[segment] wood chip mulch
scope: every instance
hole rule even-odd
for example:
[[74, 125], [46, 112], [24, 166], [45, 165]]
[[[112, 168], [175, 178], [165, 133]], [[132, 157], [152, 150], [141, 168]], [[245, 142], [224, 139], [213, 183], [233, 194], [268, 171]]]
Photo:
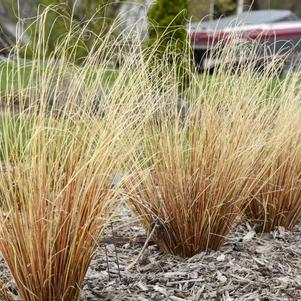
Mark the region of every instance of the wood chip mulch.
[[[180, 258], [163, 254], [151, 240], [145, 244], [147, 238], [143, 230], [128, 210], [122, 209], [120, 215], [113, 224], [109, 226], [88, 271], [81, 297], [81, 301], [164, 301], [196, 301], [207, 300], [240, 301], [296, 300], [301, 301], [301, 223], [290, 232], [286, 231], [281, 227], [269, 234], [256, 234], [252, 227], [245, 221], [238, 223], [219, 251], [215, 252], [203, 252], [189, 259]], [[4, 262], [0, 259], [0, 272], [8, 275]], [[136, 265], [131, 270], [126, 269], [139, 257]], [[14, 283], [10, 279], [7, 287], [14, 288]], [[14, 300], [20, 300], [15, 289]]]
[[133, 217], [125, 208], [121, 213], [122, 217], [107, 230], [102, 243], [92, 263], [87, 275], [82, 297], [83, 301], [97, 301], [102, 300], [113, 301], [158, 301], [162, 300], [179, 301], [222, 300], [226, 301], [269, 300], [301, 300], [301, 223], [291, 233], [280, 227], [270, 234], [257, 234], [247, 222], [237, 224], [221, 249], [216, 252], [203, 252], [189, 259], [184, 259], [162, 254], [154, 243], [150, 241], [136, 265], [128, 272], [127, 268], [138, 256], [145, 244], [146, 236], [143, 230], [138, 223], [133, 222]]

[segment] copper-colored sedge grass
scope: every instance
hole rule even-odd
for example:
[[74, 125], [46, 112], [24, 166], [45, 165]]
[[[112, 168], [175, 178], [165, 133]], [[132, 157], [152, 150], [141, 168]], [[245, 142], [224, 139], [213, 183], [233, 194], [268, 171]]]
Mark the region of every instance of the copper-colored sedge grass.
[[[271, 118], [268, 107], [263, 108], [262, 114], [258, 114], [259, 103], [246, 102], [239, 94], [232, 94], [230, 99], [221, 99], [220, 103], [210, 99], [202, 101], [201, 97], [191, 102], [189, 111], [184, 122], [179, 113], [173, 112], [169, 117], [165, 115], [160, 124], [147, 125], [142, 131], [141, 153], [133, 159], [137, 167], [136, 173], [126, 183], [130, 205], [138, 216], [146, 229], [150, 234], [155, 226], [153, 238], [164, 252], [185, 257], [189, 257], [208, 249], [216, 250], [220, 247], [232, 228], [234, 224], [243, 212], [255, 182], [252, 172], [259, 159], [266, 136], [265, 127]], [[223, 87], [219, 96], [227, 97], [230, 87], [226, 83], [219, 82]], [[261, 93], [260, 88], [254, 92]], [[229, 81], [234, 78], [224, 78]]]
[[[252, 52], [247, 54], [248, 59], [235, 69], [227, 69], [235, 53], [241, 53], [235, 41], [217, 53], [221, 55], [221, 67], [209, 80], [206, 75], [203, 80], [206, 86], [210, 87], [207, 97], [215, 102], [223, 98], [222, 104], [237, 98], [243, 99], [247, 102], [258, 104], [258, 108], [255, 111], [257, 116], [261, 115], [268, 121], [262, 122], [259, 118], [258, 121], [263, 125], [262, 133], [266, 132], [266, 141], [262, 146], [261, 154], [257, 162], [253, 167], [253, 171], [250, 179], [251, 183], [256, 179], [254, 189], [250, 196], [251, 200], [247, 207], [246, 214], [253, 222], [257, 223], [258, 231], [270, 232], [277, 226], [282, 226], [291, 230], [301, 219], [300, 210], [301, 206], [299, 185], [300, 179], [300, 106], [299, 102], [300, 96], [300, 72], [287, 74], [285, 77], [279, 78], [279, 71], [289, 53], [282, 57], [270, 57], [268, 50], [263, 58], [265, 62], [264, 69], [260, 71], [259, 75], [255, 76], [257, 68]], [[224, 57], [227, 63], [222, 62]], [[227, 70], [231, 70], [231, 76]]]
[[[0, 221], [0, 251], [16, 284], [18, 293], [22, 301], [46, 301], [50, 300], [71, 301], [78, 300], [85, 276], [92, 257], [98, 245], [102, 231], [121, 202], [117, 198], [120, 191], [121, 184], [112, 185], [115, 174], [120, 172], [124, 163], [134, 147], [135, 142], [124, 148], [123, 135], [130, 127], [132, 133], [147, 113], [142, 116], [133, 112], [139, 112], [141, 99], [146, 102], [141, 107], [151, 112], [147, 104], [153, 104], [154, 91], [148, 83], [156, 81], [141, 63], [144, 56], [138, 51], [135, 43], [113, 84], [106, 81], [105, 74], [110, 58], [103, 55], [109, 51], [115, 53], [115, 45], [120, 50], [120, 45], [109, 44], [106, 38], [81, 66], [74, 66], [67, 38], [73, 41], [72, 31], [50, 57], [46, 57], [43, 44], [46, 40], [41, 36], [33, 53], [32, 69], [28, 84], [24, 87], [21, 79], [15, 83], [7, 83], [2, 114], [5, 115], [2, 126], [1, 144], [2, 166], [0, 172], [0, 192], [1, 196]], [[16, 78], [21, 78], [23, 65], [27, 62], [20, 57], [6, 64], [15, 64]], [[11, 105], [16, 96], [19, 104]]]
[[[141, 134], [141, 153], [133, 158], [133, 164], [137, 169], [132, 178], [127, 181], [126, 186], [128, 191], [129, 204], [140, 218], [143, 225], [164, 252], [185, 257], [189, 257], [208, 249], [217, 250], [222, 244], [236, 221], [244, 212], [250, 196], [267, 168], [263, 166], [254, 173], [264, 155], [264, 150], [279, 103], [273, 98], [278, 95], [277, 66], [282, 60], [269, 62], [259, 76], [257, 72], [256, 60], [249, 57], [235, 69], [228, 68], [230, 60], [236, 60], [235, 53], [240, 50], [239, 46], [229, 47], [222, 50], [221, 65], [212, 76], [205, 74], [200, 78], [193, 78], [193, 89], [187, 93], [188, 112], [185, 121], [176, 110], [167, 113], [163, 111], [158, 123], [146, 125]], [[174, 103], [181, 97], [174, 93]]]
[[0, 250], [17, 285], [19, 295], [22, 300], [77, 300], [89, 264], [99, 240], [99, 236], [109, 219], [118, 189], [112, 190], [112, 181], [117, 168], [118, 160], [114, 160], [117, 135], [113, 130], [103, 129], [98, 123], [85, 118], [70, 125], [70, 121], [49, 122], [45, 120], [41, 123], [37, 121], [32, 125], [31, 132], [32, 136], [25, 146], [24, 152], [21, 156], [17, 153], [16, 158], [9, 154], [10, 162], [4, 159], [6, 164], [12, 166], [12, 171], [2, 171], [0, 183], [2, 207], [1, 212], [1, 232]]
[[[300, 116], [301, 110], [299, 99], [297, 100], [287, 94], [288, 100], [280, 105], [278, 109], [275, 113], [275, 117], [271, 126], [269, 139], [264, 148], [259, 165], [254, 168], [255, 174], [259, 169], [263, 170], [263, 174], [257, 182], [251, 201], [246, 212], [248, 216], [253, 222], [257, 223], [258, 231], [269, 232], [280, 226], [290, 230], [301, 220], [301, 188], [300, 184], [301, 176], [301, 147], [300, 138], [301, 130], [300, 126], [301, 122]], [[295, 88], [291, 85], [289, 88]], [[285, 91], [289, 94], [291, 92]]]

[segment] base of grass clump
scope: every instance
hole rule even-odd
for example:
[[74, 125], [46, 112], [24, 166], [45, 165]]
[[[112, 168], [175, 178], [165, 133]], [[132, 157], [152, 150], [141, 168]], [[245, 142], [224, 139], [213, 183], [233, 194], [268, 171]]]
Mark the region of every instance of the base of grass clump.
[[[178, 209], [183, 213], [173, 212], [169, 209], [168, 216], [163, 212], [157, 212], [157, 219], [154, 212], [148, 215], [144, 215], [142, 219], [142, 223], [145, 229], [152, 240], [156, 242], [162, 252], [183, 257], [191, 257], [203, 251], [213, 250], [214, 251], [218, 250], [224, 242], [232, 228], [240, 213], [240, 208], [233, 208], [234, 214], [228, 213], [227, 217], [224, 216], [222, 207], [219, 213], [213, 212], [217, 208], [208, 209], [208, 217], [206, 214], [199, 212], [199, 205], [193, 206], [192, 207], [190, 212], [178, 206]], [[204, 220], [199, 224], [197, 220], [201, 214]], [[211, 219], [215, 220], [211, 226], [210, 223]], [[132, 198], [130, 202], [134, 203], [135, 202]], [[166, 220], [161, 219], [166, 217]]]
[[262, 212], [257, 215], [253, 212], [249, 214], [246, 216], [250, 224], [255, 225], [254, 229], [255, 229], [257, 233], [269, 233], [273, 231], [278, 227], [282, 227], [288, 230], [288, 231], [292, 230], [295, 226], [290, 226], [287, 220], [286, 219], [288, 212], [279, 213], [279, 215], [275, 217], [275, 216], [271, 217], [267, 216], [264, 215], [264, 210], [263, 206], [259, 205], [263, 208]]
[[[251, 227], [243, 221], [237, 223], [220, 249], [215, 252], [203, 252], [192, 258], [183, 258], [162, 253], [151, 239], [146, 245], [147, 235], [133, 214], [123, 207], [110, 225], [104, 231], [100, 246], [97, 250], [85, 278], [80, 300], [85, 301], [116, 300], [126, 300], [130, 301], [143, 300], [176, 300], [180, 298], [184, 300], [218, 300], [222, 294], [229, 295], [235, 300], [247, 300], [251, 297], [263, 301], [267, 296], [271, 300], [281, 299], [286, 300], [301, 299], [300, 283], [301, 267], [297, 258], [300, 258], [301, 252], [298, 246], [301, 242], [301, 224], [297, 225], [291, 233], [279, 228], [271, 234], [256, 235]], [[15, 301], [19, 299], [14, 284], [3, 262], [0, 259], [0, 269], [3, 273], [3, 277], [6, 288], [10, 291]], [[284, 285], [289, 281], [291, 285]], [[279, 290], [280, 284], [284, 287]]]
[[282, 227], [290, 231], [297, 225], [300, 220], [301, 212], [301, 205], [299, 205], [300, 195], [294, 196], [294, 193], [292, 189], [281, 188], [278, 193], [272, 192], [258, 199], [251, 201], [246, 211], [246, 215], [249, 220], [252, 224], [256, 224], [256, 231], [261, 232], [268, 233], [274, 230], [278, 227]]
[[[294, 297], [298, 301], [301, 296], [299, 286], [301, 267], [297, 259], [301, 254], [298, 246], [301, 241], [301, 227], [300, 223], [291, 233], [278, 228], [273, 234], [256, 235], [246, 222], [240, 221], [236, 224], [220, 249], [215, 252], [203, 252], [191, 258], [183, 258], [162, 253], [151, 239], [146, 245], [147, 235], [135, 217], [128, 210], [122, 209], [111, 227], [106, 228], [102, 241], [102, 247], [99, 248], [87, 275], [82, 297], [83, 301], [89, 300], [98, 301], [102, 299], [135, 301], [140, 299], [151, 300], [220, 300], [223, 294], [228, 295], [235, 300], [246, 300], [251, 297], [261, 300], [267, 297], [271, 300], [281, 299], [286, 300]], [[289, 280], [291, 285], [283, 285]], [[106, 257], [105, 248], [106, 246], [108, 256]], [[116, 258], [116, 251], [118, 259], [119, 269]], [[284, 287], [279, 291], [279, 285]], [[106, 268], [108, 260], [109, 270]], [[274, 269], [266, 267], [279, 267]]]

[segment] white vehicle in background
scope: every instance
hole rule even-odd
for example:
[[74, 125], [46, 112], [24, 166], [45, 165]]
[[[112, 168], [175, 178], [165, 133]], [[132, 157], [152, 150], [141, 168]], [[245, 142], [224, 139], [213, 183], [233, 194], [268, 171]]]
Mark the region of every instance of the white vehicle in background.
[[[250, 11], [216, 20], [199, 23], [194, 23], [190, 25], [189, 30], [190, 37], [193, 49], [196, 68], [200, 71], [214, 67], [217, 63], [209, 60], [211, 50], [217, 45], [230, 40], [234, 37], [238, 37], [244, 41], [256, 42], [257, 46], [261, 44], [273, 55], [287, 55], [290, 63], [300, 55], [301, 51], [301, 21], [293, 12], [286, 10], [261, 10], [259, 11]], [[260, 54], [258, 54], [258, 62], [261, 59]]]

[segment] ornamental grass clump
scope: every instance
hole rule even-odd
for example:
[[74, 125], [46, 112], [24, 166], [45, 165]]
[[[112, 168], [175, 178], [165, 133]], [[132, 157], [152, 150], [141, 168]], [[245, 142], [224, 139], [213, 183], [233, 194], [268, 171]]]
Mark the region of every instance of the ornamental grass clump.
[[[113, 132], [101, 131], [100, 127], [88, 120], [78, 120], [77, 124], [59, 123], [34, 124], [31, 130], [32, 138], [26, 143], [24, 153], [21, 157], [14, 160], [10, 154], [11, 161], [3, 161], [13, 169], [2, 171], [0, 183], [2, 206], [0, 235], [1, 233], [0, 250], [16, 283], [21, 300], [77, 300], [83, 280], [97, 244], [99, 235], [108, 221], [112, 205], [116, 199], [116, 191], [111, 189], [112, 178], [117, 162], [110, 159], [114, 157], [113, 149], [116, 145]], [[91, 127], [98, 131], [91, 132]]]
[[[269, 232], [280, 226], [290, 230], [301, 220], [301, 139], [301, 118], [301, 109], [299, 101], [288, 89], [283, 92], [284, 103], [280, 104], [272, 123], [271, 122], [269, 138], [264, 148], [262, 156], [257, 165], [254, 169], [255, 173], [259, 171], [263, 171], [262, 175], [258, 180], [249, 205], [246, 212], [248, 217], [256, 224], [258, 231]], [[288, 88], [294, 88], [291, 83]]]
[[[99, 242], [102, 231], [121, 202], [118, 198], [121, 184], [116, 182], [113, 186], [115, 175], [119, 174], [130, 153], [135, 147], [135, 143], [124, 147], [124, 134], [129, 128], [133, 134], [141, 121], [151, 110], [148, 104], [153, 104], [154, 93], [148, 81], [155, 82], [150, 73], [141, 65], [142, 55], [138, 45], [132, 42], [132, 50], [127, 52], [127, 59], [116, 76], [108, 67], [111, 59], [110, 53], [121, 46], [110, 43], [110, 39], [99, 39], [98, 48], [92, 50], [81, 65], [75, 65], [72, 54], [74, 35], [71, 31], [51, 54], [45, 51], [47, 39], [41, 35], [33, 51], [33, 60], [29, 62], [19, 56], [14, 60], [8, 60], [2, 70], [7, 74], [7, 82], [1, 95], [2, 100], [0, 188], [1, 199], [0, 216], [0, 251], [15, 282], [19, 298], [23, 301], [74, 301], [79, 299], [80, 293], [87, 270]], [[5, 286], [0, 283], [2, 297], [10, 301], [10, 293], [5, 290]], [[147, 112], [143, 115], [133, 113], [138, 112], [142, 101]], [[30, 71], [24, 82], [24, 68], [30, 65]], [[26, 53], [26, 48], [21, 50], [16, 48], [14, 53]], [[44, 15], [40, 15], [37, 20], [43, 25]], [[125, 40], [126, 48], [129, 44]]]
[[[219, 56], [220, 65], [214, 71], [212, 76], [208, 73], [193, 77], [190, 89], [186, 91], [186, 104], [184, 112], [177, 108], [177, 91], [173, 91], [173, 99], [162, 109], [162, 102], [157, 114], [162, 115], [160, 124], [146, 124], [141, 133], [140, 153], [136, 153], [132, 161], [135, 171], [126, 183], [129, 203], [134, 212], [140, 217], [142, 223], [152, 239], [157, 242], [162, 251], [175, 255], [190, 257], [202, 251], [219, 249], [227, 236], [249, 203], [249, 199], [265, 170], [263, 166], [254, 171], [258, 166], [260, 160], [265, 160], [264, 151], [270, 132], [270, 128], [279, 104], [273, 101], [279, 90], [278, 69], [281, 59], [274, 59], [274, 63], [268, 59], [263, 70], [258, 71], [255, 50], [246, 57], [248, 47], [242, 47], [234, 42], [234, 48], [232, 42], [220, 49]], [[254, 60], [249, 56], [254, 54]]]
[[[141, 153], [132, 159], [136, 170], [126, 184], [129, 196], [129, 203], [133, 210], [141, 219], [143, 225], [164, 252], [185, 257], [190, 257], [204, 250], [218, 250], [243, 211], [254, 186], [253, 169], [259, 159], [266, 136], [262, 129], [268, 120], [269, 113], [256, 115], [257, 105], [233, 101], [217, 103], [209, 102], [202, 103], [198, 100], [191, 105], [184, 121], [180, 113], [174, 112], [164, 118], [160, 125], [148, 125], [142, 130]], [[224, 90], [228, 89], [225, 84]]]

